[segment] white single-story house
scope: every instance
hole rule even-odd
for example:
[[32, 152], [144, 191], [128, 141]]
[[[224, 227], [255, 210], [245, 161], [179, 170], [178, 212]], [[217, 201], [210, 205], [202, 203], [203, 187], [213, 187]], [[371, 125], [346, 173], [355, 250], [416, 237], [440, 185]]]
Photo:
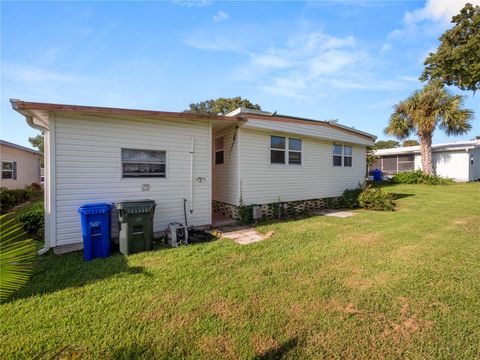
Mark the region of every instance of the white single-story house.
[[[365, 180], [367, 167], [366, 160], [367, 147], [374, 144], [375, 136], [340, 124], [335, 121], [319, 121], [240, 108], [224, 116], [203, 115], [184, 113], [26, 102], [11, 99], [12, 107], [26, 118], [29, 125], [45, 132], [45, 173], [46, 249], [76, 245], [79, 249], [82, 241], [80, 219], [77, 210], [80, 205], [95, 202], [114, 202], [122, 200], [151, 199], [157, 203], [154, 220], [154, 232], [163, 232], [171, 221], [184, 222], [184, 200], [189, 226], [211, 225], [214, 210], [233, 217], [239, 205], [285, 203], [302, 201], [307, 208], [316, 208], [323, 199], [340, 196], [345, 189], [356, 187]], [[112, 221], [113, 237], [118, 230]]]
[[25, 188], [33, 183], [41, 183], [41, 170], [40, 161], [43, 156], [41, 152], [16, 144], [4, 140], [0, 140], [0, 156], [2, 168], [2, 175], [0, 181], [0, 187], [4, 187], [8, 189], [21, 189]]
[[[447, 143], [432, 145], [432, 159], [434, 171], [436, 175], [453, 179], [459, 182], [475, 181], [480, 179], [480, 139], [473, 140]], [[388, 175], [393, 175], [400, 172], [422, 169], [420, 150], [420, 146], [412, 146], [408, 147], [400, 147], [388, 149], [380, 149], [373, 152], [378, 157], [371, 166], [371, 169], [379, 169]]]

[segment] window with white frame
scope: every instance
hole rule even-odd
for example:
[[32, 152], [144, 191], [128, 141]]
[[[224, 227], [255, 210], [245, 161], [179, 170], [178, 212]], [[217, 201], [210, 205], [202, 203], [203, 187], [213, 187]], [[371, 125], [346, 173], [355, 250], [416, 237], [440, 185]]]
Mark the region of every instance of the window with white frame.
[[270, 151], [271, 159], [271, 164], [279, 164], [298, 165], [302, 165], [302, 140], [295, 138], [290, 138], [279, 136], [273, 136], [272, 134], [271, 139]]
[[15, 161], [2, 161], [2, 179], [7, 179], [16, 180], [17, 176], [16, 172], [17, 168], [16, 163]]
[[224, 164], [224, 137], [220, 137], [216, 139], [215, 140], [215, 165]]
[[288, 161], [289, 165], [301, 165], [302, 163], [302, 143], [301, 139], [292, 138], [288, 138], [288, 153], [289, 151]]
[[352, 146], [348, 146], [344, 145], [343, 148], [344, 155], [343, 158], [343, 165], [346, 167], [352, 167], [352, 157], [353, 153]]
[[352, 146], [337, 144], [333, 144], [333, 166], [337, 166], [352, 167], [352, 162], [353, 151]]
[[122, 177], [127, 178], [155, 177], [166, 178], [166, 151], [135, 149], [121, 149], [122, 173]]

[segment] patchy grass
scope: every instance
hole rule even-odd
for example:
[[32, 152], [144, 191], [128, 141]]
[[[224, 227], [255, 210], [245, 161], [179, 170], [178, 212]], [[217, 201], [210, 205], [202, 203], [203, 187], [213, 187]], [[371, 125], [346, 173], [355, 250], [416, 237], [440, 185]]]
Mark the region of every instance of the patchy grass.
[[173, 359], [178, 358], [321, 358], [370, 359], [374, 358], [473, 359], [480, 357], [480, 183], [443, 186], [408, 185], [389, 186], [386, 190], [397, 193], [397, 212], [369, 212], [358, 209], [351, 218], [318, 217], [258, 226], [260, 232], [276, 231], [274, 236], [256, 244], [241, 247], [229, 239], [174, 249], [160, 249], [127, 257], [118, 255], [85, 263], [80, 253], [40, 257], [30, 282], [8, 302], [0, 305], [0, 358], [108, 358], [112, 359], [155, 358]]

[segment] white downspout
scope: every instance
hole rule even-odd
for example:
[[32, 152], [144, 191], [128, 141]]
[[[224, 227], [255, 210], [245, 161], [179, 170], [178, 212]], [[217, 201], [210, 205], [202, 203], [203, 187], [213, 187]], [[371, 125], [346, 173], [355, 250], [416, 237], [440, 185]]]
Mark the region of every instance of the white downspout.
[[45, 178], [44, 187], [44, 198], [45, 222], [44, 247], [37, 251], [37, 253], [39, 256], [43, 255], [49, 251], [51, 247], [50, 244], [50, 228], [51, 224], [50, 220], [51, 206], [52, 206], [50, 196], [52, 190], [51, 187], [51, 177], [50, 173], [51, 163], [51, 149], [50, 145], [51, 143], [50, 139], [51, 133], [49, 128], [35, 124], [33, 117], [29, 116], [26, 116], [27, 123], [32, 127], [42, 132], [44, 136], [44, 152], [43, 156], [44, 162], [44, 174]]
[[193, 172], [194, 162], [193, 164], [194, 158], [194, 139], [193, 135], [190, 139], [190, 187], [190, 213], [193, 213]]

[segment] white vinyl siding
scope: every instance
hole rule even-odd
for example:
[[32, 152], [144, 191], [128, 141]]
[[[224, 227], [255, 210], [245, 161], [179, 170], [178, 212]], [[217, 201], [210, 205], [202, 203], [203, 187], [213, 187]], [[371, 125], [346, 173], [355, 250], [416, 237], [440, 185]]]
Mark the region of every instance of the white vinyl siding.
[[[240, 130], [232, 126], [232, 127], [220, 131], [213, 134], [213, 139], [223, 138], [224, 163], [220, 166], [213, 166], [213, 173], [212, 200], [234, 205], [238, 205], [240, 196], [239, 191], [238, 147]], [[215, 159], [215, 154], [212, 154], [214, 161]]]
[[[435, 174], [439, 176], [455, 179], [456, 181], [463, 182], [469, 181], [469, 153], [464, 150], [460, 150], [456, 151], [450, 151], [432, 152], [432, 162]], [[421, 160], [421, 154], [415, 154], [415, 169], [422, 169]]]
[[270, 163], [270, 133], [263, 131], [242, 128], [240, 139], [241, 145], [241, 185], [242, 197], [246, 205], [257, 203], [261, 204], [282, 201], [291, 201], [330, 197], [341, 195], [345, 189], [357, 187], [359, 183], [365, 181], [366, 167], [366, 146], [362, 145], [351, 144], [353, 152], [353, 162], [352, 167], [334, 167], [332, 163], [332, 141], [309, 138], [302, 138], [302, 166], [278, 166]]
[[373, 145], [373, 141], [365, 137], [351, 133], [346, 130], [342, 130], [315, 123], [310, 124], [281, 122], [274, 121], [256, 120], [254, 118], [250, 118], [243, 128], [247, 129], [262, 129], [271, 133], [279, 132], [279, 134], [284, 133], [291, 134], [292, 137], [301, 138], [305, 136], [320, 138], [333, 142], [344, 143], [349, 143], [365, 145]]
[[[183, 198], [190, 200], [190, 153], [191, 137], [194, 137], [194, 158], [193, 179], [205, 177], [206, 181], [193, 181], [193, 213], [188, 212], [191, 203], [187, 202], [188, 225], [204, 225], [210, 223], [211, 205], [210, 197], [211, 175], [211, 163], [210, 124], [206, 122], [150, 119], [144, 118], [115, 118], [88, 116], [67, 116], [56, 115], [55, 120], [55, 165], [56, 183], [55, 187], [56, 221], [56, 241], [55, 246], [82, 242], [80, 219], [76, 209], [82, 204], [98, 202], [116, 202], [121, 200], [152, 199], [157, 203], [154, 220], [154, 232], [163, 231], [171, 221], [184, 222]], [[165, 151], [167, 155], [167, 178], [122, 178], [121, 148]], [[117, 234], [117, 222], [114, 214], [112, 223], [113, 235]], [[150, 191], [142, 191], [142, 184], [150, 184]]]

